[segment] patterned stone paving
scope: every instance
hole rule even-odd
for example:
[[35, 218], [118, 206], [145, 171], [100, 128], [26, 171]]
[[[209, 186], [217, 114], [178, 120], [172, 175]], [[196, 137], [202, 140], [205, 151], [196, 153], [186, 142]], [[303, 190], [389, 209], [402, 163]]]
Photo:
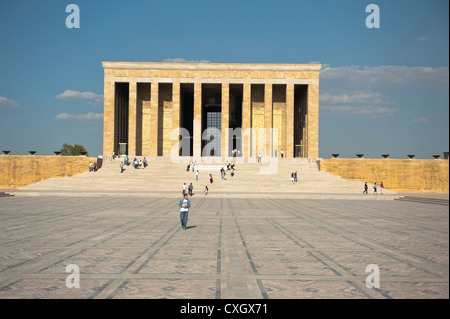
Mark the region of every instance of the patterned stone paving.
[[[88, 197], [0, 197], [0, 298], [199, 298], [203, 299], [228, 298], [285, 298], [289, 299], [308, 298], [449, 298], [449, 215], [447, 206], [405, 201], [372, 201], [316, 199], [236, 198], [216, 198], [194, 197], [188, 223], [188, 230], [182, 230], [179, 223], [178, 198]], [[380, 288], [366, 288], [366, 266], [370, 264], [377, 264], [380, 270]], [[78, 265], [80, 270], [80, 288], [66, 288], [66, 266], [70, 264]]]

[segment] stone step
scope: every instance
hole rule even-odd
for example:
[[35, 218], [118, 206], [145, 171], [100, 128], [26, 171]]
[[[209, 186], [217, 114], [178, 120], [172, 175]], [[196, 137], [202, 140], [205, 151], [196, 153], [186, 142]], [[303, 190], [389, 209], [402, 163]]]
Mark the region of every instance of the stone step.
[[[25, 187], [20, 190], [32, 194], [59, 194], [63, 193], [80, 194], [86, 196], [97, 194], [104, 194], [101, 196], [111, 196], [111, 194], [123, 194], [127, 196], [142, 194], [148, 196], [154, 193], [160, 196], [181, 193], [183, 183], [193, 184], [195, 192], [203, 193], [206, 185], [214, 196], [268, 196], [263, 194], [271, 194], [275, 196], [300, 196], [318, 194], [335, 194], [339, 197], [349, 193], [351, 198], [364, 196], [362, 194], [364, 182], [350, 181], [319, 171], [315, 162], [304, 159], [283, 159], [274, 164], [272, 174], [266, 174], [269, 164], [259, 163], [236, 163], [235, 176], [231, 177], [231, 171], [227, 171], [226, 179], [222, 180], [219, 169], [222, 165], [226, 169], [226, 163], [199, 163], [197, 168], [203, 168], [199, 173], [199, 178], [197, 182], [195, 173], [186, 171], [186, 163], [175, 163], [169, 158], [147, 157], [149, 166], [145, 168], [135, 169], [131, 166], [125, 166], [124, 172], [120, 174], [120, 163], [123, 159], [118, 158], [108, 161], [104, 161], [102, 167], [96, 172], [85, 172], [69, 178], [52, 178]], [[291, 183], [291, 175], [292, 171], [297, 171], [298, 183]], [[213, 174], [214, 184], [209, 183], [209, 174]], [[386, 189], [385, 194], [396, 194]]]

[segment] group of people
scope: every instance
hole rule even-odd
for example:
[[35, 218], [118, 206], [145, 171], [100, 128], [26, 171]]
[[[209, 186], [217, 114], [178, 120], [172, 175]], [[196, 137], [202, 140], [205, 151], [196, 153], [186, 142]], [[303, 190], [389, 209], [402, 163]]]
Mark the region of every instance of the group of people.
[[186, 171], [189, 172], [191, 170], [193, 173], [195, 169], [195, 167], [197, 164], [197, 162], [195, 161], [191, 163], [190, 161], [187, 165]]
[[298, 181], [297, 178], [297, 171], [293, 172], [291, 174], [291, 181], [292, 183], [296, 183]]
[[[136, 169], [144, 168], [148, 166], [148, 163], [145, 157], [141, 160], [139, 160], [136, 158], [133, 159], [132, 166]], [[121, 174], [125, 170], [124, 167], [125, 165], [128, 166], [131, 164], [129, 160], [129, 159], [128, 155], [121, 163], [120, 161]]]
[[[192, 183], [189, 183], [191, 184], [187, 187], [188, 193], [189, 196], [193, 196], [193, 188], [194, 188]], [[183, 186], [183, 191], [182, 189], [183, 196], [186, 195], [186, 183], [184, 183]]]
[[[378, 188], [376, 181], [373, 185], [373, 192], [374, 194], [378, 194], [377, 190]], [[367, 182], [365, 182], [364, 187], [363, 195], [364, 194], [368, 194], [368, 186]], [[383, 193], [384, 186], [382, 180], [380, 183], [380, 194], [384, 194]]]
[[95, 163], [90, 162], [89, 165], [89, 172], [96, 172], [97, 170], [97, 165], [96, 161]]

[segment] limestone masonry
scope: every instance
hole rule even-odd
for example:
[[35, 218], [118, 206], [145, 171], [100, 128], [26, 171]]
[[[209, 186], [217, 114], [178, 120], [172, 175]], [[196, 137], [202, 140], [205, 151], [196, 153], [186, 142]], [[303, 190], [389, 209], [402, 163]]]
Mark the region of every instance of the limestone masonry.
[[449, 193], [449, 159], [347, 159], [333, 158], [320, 161], [320, 170], [340, 177], [349, 180], [365, 181], [371, 184], [376, 182], [378, 186], [382, 180], [384, 187], [397, 192], [428, 192]]
[[203, 156], [218, 156], [224, 158], [233, 155], [233, 149], [245, 158], [256, 157], [260, 152], [265, 158], [279, 155], [282, 149], [286, 158], [299, 157], [318, 158], [319, 108], [319, 72], [322, 64], [251, 64], [229, 63], [176, 63], [154, 62], [107, 62], [103, 63], [104, 73], [104, 126], [103, 155], [126, 154], [133, 156], [192, 156], [196, 158]]
[[54, 177], [69, 177], [89, 170], [89, 162], [96, 163], [98, 158], [82, 156], [50, 156], [20, 155], [0, 155], [0, 187], [11, 188], [16, 188], [21, 187]]

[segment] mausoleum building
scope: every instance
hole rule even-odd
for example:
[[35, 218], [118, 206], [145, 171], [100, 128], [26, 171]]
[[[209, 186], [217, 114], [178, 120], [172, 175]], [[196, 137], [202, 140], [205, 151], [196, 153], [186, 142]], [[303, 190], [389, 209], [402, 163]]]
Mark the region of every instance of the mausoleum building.
[[104, 61], [104, 126], [103, 155], [126, 154], [130, 156], [190, 156], [196, 158], [207, 156], [226, 157], [236, 155], [246, 158], [257, 157], [260, 153], [265, 157], [280, 156], [282, 150], [286, 158], [298, 157], [318, 158], [319, 110], [319, 78], [320, 64], [270, 64], [248, 63], [182, 63], [160, 62], [116, 62]]

